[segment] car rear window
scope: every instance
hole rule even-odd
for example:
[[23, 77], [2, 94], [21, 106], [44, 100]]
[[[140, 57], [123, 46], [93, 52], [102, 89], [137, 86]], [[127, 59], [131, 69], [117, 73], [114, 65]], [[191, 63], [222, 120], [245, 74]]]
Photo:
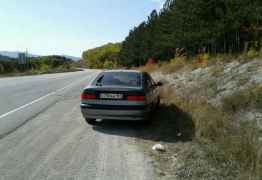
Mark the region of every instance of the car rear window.
[[137, 87], [141, 86], [141, 82], [142, 82], [141, 78], [141, 74], [136, 72], [105, 72], [101, 74], [98, 77], [95, 82], [96, 85], [107, 86], [122, 86], [133, 87]]

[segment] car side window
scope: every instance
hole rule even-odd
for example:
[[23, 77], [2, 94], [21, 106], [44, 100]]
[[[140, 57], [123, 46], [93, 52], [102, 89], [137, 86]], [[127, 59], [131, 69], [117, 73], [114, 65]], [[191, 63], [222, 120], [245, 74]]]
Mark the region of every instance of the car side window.
[[152, 79], [148, 73], [146, 73], [145, 76], [145, 81], [146, 89], [148, 90], [152, 89], [152, 88], [154, 84], [154, 81], [153, 83]]
[[151, 82], [151, 85], [154, 86], [156, 84], [152, 77], [151, 76], [150, 74], [149, 77], [149, 78]]

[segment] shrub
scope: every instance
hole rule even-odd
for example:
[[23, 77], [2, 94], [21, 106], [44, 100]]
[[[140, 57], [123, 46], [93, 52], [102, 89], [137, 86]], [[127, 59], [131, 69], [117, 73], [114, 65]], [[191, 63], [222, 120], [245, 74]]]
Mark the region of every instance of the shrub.
[[156, 60], [152, 58], [150, 58], [147, 63], [147, 65], [151, 65], [154, 64], [152, 65], [157, 64]]
[[206, 67], [208, 65], [209, 55], [208, 53], [201, 53], [197, 55], [197, 63], [201, 66], [202, 66]]
[[229, 112], [229, 111], [234, 112], [238, 111], [244, 108], [250, 104], [250, 94], [249, 92], [245, 92], [241, 91], [243, 92], [237, 92], [235, 93], [231, 96], [225, 97], [223, 100], [223, 110]]
[[256, 50], [255, 48], [250, 48], [248, 52], [247, 53], [247, 57], [250, 58], [254, 58], [258, 56], [259, 54]]
[[211, 75], [215, 77], [217, 77], [221, 76], [224, 72], [224, 66], [220, 66], [219, 65], [212, 67], [213, 68], [209, 71], [211, 71]]
[[237, 92], [230, 96], [226, 97], [222, 100], [223, 102], [223, 107], [222, 107], [224, 111], [232, 112], [236, 112], [243, 109], [250, 107], [258, 108], [262, 108], [262, 87], [260, 86], [252, 86], [248, 88], [248, 89]]
[[17, 72], [19, 67], [18, 62], [14, 60], [9, 60], [11, 61], [0, 61], [0, 63], [2, 67], [3, 73], [8, 73]]
[[48, 65], [46, 64], [41, 64], [40, 69], [40, 71], [45, 72], [46, 72], [50, 69]]
[[262, 108], [262, 86], [256, 86], [258, 87], [254, 87], [253, 91], [253, 95], [252, 99], [253, 105], [257, 108]]
[[112, 69], [117, 67], [117, 65], [116, 61], [112, 61], [108, 60], [106, 62], [105, 60], [103, 67], [108, 69]]
[[0, 73], [4, 73], [5, 71], [4, 67], [1, 63], [0, 65]]

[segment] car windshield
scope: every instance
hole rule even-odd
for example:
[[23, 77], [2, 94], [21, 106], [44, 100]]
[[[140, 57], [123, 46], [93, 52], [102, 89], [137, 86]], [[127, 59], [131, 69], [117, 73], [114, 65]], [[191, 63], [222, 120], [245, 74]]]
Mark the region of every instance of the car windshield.
[[98, 78], [95, 80], [95, 84], [101, 86], [122, 86], [133, 87], [137, 87], [141, 86], [141, 74], [136, 72], [105, 72], [101, 74], [100, 74]]

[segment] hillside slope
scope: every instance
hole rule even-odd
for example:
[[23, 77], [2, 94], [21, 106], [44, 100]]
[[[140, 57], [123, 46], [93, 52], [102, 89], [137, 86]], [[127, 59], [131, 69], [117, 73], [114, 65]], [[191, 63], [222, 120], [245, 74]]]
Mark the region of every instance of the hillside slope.
[[238, 61], [234, 61], [229, 63], [212, 65], [207, 67], [202, 68], [198, 68], [194, 70], [186, 70], [184, 69], [172, 74], [164, 74], [160, 72], [155, 72], [154, 75], [156, 79], [164, 82], [170, 86], [176, 89], [176, 91], [184, 94], [188, 94], [207, 97], [210, 103], [211, 103], [215, 106], [221, 105], [221, 100], [225, 97], [229, 96], [235, 93], [235, 92], [247, 89], [252, 86], [260, 85], [262, 82], [262, 59], [256, 59], [246, 63], [242, 63]]
[[[221, 179], [225, 180], [234, 179], [246, 179], [257, 180], [262, 178], [261, 167], [262, 169], [262, 75], [262, 62], [260, 58], [248, 61], [241, 62], [236, 60], [226, 63], [218, 63], [202, 67], [192, 68], [185, 66], [172, 73], [167, 73], [164, 68], [155, 68], [152, 74], [156, 80], [164, 82], [165, 85], [162, 90], [162, 106], [156, 116], [150, 130], [142, 133], [143, 139], [142, 144], [147, 150], [157, 143], [163, 144], [167, 150], [165, 153], [149, 152], [156, 160], [156, 165], [161, 179], [180, 179], [184, 180], [189, 179], [195, 180], [199, 179]], [[145, 138], [146, 134], [151, 133], [150, 137]]]

